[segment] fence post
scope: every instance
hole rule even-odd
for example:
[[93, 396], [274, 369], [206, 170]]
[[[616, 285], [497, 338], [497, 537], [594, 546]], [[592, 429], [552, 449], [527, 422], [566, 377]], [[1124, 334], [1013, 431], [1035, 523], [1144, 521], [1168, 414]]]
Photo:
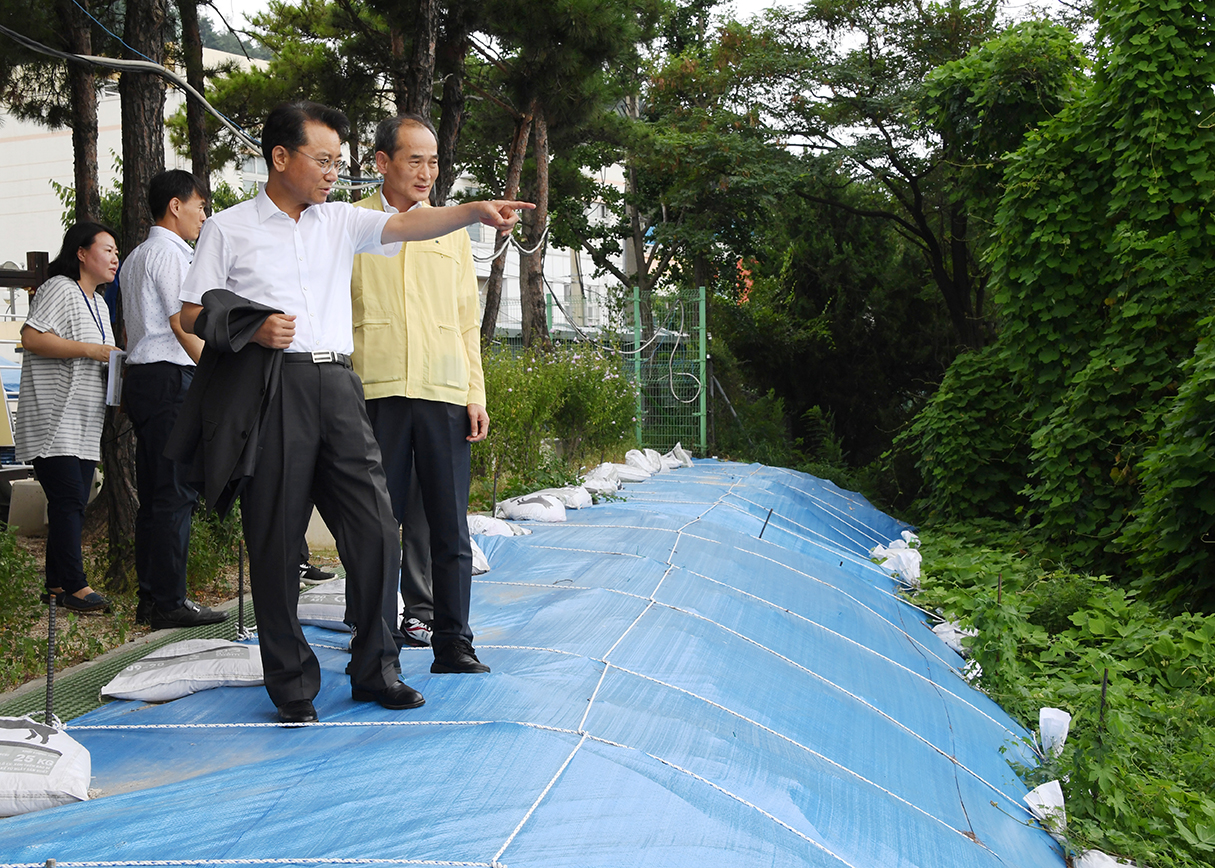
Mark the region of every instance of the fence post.
[[639, 285], [634, 285], [633, 290], [634, 330], [634, 379], [636, 390], [635, 433], [637, 444], [639, 448], [643, 446], [642, 433], [643, 407], [641, 376], [641, 348], [642, 340], [641, 317], [641, 298]]
[[699, 291], [699, 368], [700, 379], [699, 400], [699, 449], [701, 457], [708, 457], [707, 444], [708, 380], [707, 357], [707, 309], [706, 288], [701, 284]]
[[546, 305], [546, 316], [547, 330], [551, 338], [553, 327], [553, 301], [551, 292], [546, 292], [544, 296]]

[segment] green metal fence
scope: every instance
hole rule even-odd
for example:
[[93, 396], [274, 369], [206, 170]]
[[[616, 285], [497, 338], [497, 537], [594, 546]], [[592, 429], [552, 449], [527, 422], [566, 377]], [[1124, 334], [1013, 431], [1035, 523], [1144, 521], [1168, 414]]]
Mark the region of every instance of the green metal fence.
[[707, 455], [707, 369], [706, 300], [704, 287], [687, 290], [654, 292], [646, 301], [638, 288], [634, 287], [632, 305], [633, 345], [626, 350], [632, 360], [633, 377], [638, 386], [636, 437], [640, 445], [666, 452], [678, 442], [686, 449], [701, 456]]
[[[693, 455], [707, 455], [708, 429], [706, 302], [704, 287], [687, 290], [660, 290], [645, 299], [639, 289], [625, 290], [618, 287], [580, 286], [575, 297], [566, 289], [564, 298], [550, 285], [546, 298], [549, 332], [554, 342], [590, 341], [609, 347], [622, 358], [623, 373], [638, 385], [635, 434], [639, 445], [667, 452], [678, 442]], [[502, 300], [494, 342], [520, 352], [523, 347], [518, 326], [520, 315], [518, 298], [507, 298]]]

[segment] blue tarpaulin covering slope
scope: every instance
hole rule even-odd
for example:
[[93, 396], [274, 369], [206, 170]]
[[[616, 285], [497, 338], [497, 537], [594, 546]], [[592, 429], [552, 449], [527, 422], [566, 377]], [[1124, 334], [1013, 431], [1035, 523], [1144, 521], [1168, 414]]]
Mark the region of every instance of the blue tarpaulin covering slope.
[[570, 513], [566, 524], [529, 524], [530, 536], [478, 537], [493, 569], [475, 580], [472, 610], [480, 657], [494, 668], [489, 676], [431, 675], [429, 651], [405, 649], [403, 677], [428, 697], [421, 710], [397, 712], [350, 701], [342, 634], [307, 627], [324, 669], [319, 726], [282, 729], [262, 688], [211, 690], [159, 706], [117, 701], [72, 722], [70, 731], [92, 753], [94, 800], [0, 822], [0, 864], [174, 862], [176, 864], [566, 866], [814, 866], [972, 868], [1064, 865], [1059, 849], [1030, 819], [1009, 760], [1034, 764], [1028, 733], [961, 677], [962, 660], [941, 642], [866, 552], [907, 529], [857, 496], [803, 474], [761, 466], [703, 461], [626, 488], [625, 499]]

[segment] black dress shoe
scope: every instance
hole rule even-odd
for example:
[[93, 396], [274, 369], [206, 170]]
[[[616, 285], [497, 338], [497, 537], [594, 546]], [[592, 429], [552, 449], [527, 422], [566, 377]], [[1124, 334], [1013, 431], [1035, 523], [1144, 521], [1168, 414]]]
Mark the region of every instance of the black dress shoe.
[[491, 671], [490, 667], [479, 661], [471, 644], [462, 637], [435, 647], [435, 658], [430, 671], [434, 673], [462, 673], [466, 674], [487, 673]]
[[318, 716], [311, 700], [304, 699], [287, 702], [277, 708], [280, 721], [285, 724], [299, 724], [317, 722]]
[[352, 686], [352, 699], [357, 702], [367, 702], [374, 701], [386, 708], [395, 710], [416, 708], [424, 704], [424, 697], [419, 692], [398, 680], [384, 689], [372, 690]]
[[190, 600], [186, 600], [184, 606], [165, 612], [157, 606], [153, 606], [149, 620], [150, 625], [154, 630], [185, 627], [192, 627], [224, 622], [228, 617], [226, 612], [219, 612], [198, 604]]

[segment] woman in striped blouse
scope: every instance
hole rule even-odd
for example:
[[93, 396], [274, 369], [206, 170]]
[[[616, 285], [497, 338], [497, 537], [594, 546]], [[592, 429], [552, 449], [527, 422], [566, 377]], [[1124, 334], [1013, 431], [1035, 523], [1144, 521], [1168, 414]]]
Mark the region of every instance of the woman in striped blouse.
[[48, 501], [48, 530], [45, 565], [47, 591], [43, 599], [75, 612], [94, 612], [109, 609], [109, 601], [89, 587], [83, 568], [81, 537], [84, 513], [100, 453], [101, 432], [105, 414], [106, 370], [110, 352], [118, 349], [104, 298], [104, 286], [112, 281], [119, 265], [114, 231], [101, 224], [82, 222], [68, 229], [61, 250], [49, 267], [50, 278], [37, 290], [21, 333], [24, 352], [15, 433], [17, 459], [32, 464]]

